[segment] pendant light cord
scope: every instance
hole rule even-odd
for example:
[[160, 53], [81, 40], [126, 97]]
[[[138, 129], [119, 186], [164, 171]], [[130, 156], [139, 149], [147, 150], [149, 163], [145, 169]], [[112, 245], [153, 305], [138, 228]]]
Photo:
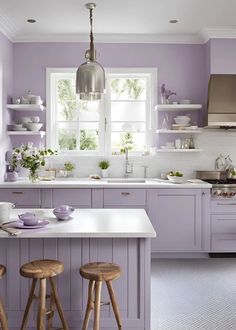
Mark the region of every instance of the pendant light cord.
[[93, 61], [95, 60], [95, 53], [93, 39], [93, 8], [90, 8], [90, 29], [91, 27], [90, 32], [90, 60]]

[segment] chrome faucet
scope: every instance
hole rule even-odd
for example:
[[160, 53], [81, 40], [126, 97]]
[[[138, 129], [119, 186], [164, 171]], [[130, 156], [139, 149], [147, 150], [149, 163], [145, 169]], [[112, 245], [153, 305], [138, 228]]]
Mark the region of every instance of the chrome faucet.
[[144, 178], [147, 178], [147, 172], [148, 166], [146, 165], [141, 166], [143, 167], [144, 171]]
[[124, 177], [127, 178], [128, 178], [129, 174], [133, 173], [133, 163], [130, 163], [129, 160], [128, 153], [128, 149], [126, 146], [125, 150], [125, 154], [126, 158], [125, 163], [125, 172]]

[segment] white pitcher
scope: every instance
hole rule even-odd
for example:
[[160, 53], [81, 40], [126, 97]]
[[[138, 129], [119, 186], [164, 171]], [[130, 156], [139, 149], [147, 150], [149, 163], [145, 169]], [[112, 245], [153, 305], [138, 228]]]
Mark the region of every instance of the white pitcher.
[[16, 206], [12, 203], [6, 202], [0, 202], [0, 224], [5, 222], [9, 221], [10, 217], [10, 213], [11, 209], [15, 207]]

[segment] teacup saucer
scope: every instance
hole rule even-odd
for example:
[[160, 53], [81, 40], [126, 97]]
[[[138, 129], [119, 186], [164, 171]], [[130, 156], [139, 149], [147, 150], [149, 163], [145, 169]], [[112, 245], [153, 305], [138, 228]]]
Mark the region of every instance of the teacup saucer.
[[50, 222], [47, 220], [42, 219], [41, 221], [40, 219], [37, 225], [24, 225], [24, 223], [22, 221], [18, 220], [16, 222], [12, 223], [12, 227], [18, 228], [21, 229], [37, 229], [42, 228], [49, 224]]

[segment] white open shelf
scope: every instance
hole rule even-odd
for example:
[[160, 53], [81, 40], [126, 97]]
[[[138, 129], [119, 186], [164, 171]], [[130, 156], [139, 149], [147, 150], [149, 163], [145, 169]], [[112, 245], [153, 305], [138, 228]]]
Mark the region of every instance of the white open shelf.
[[7, 108], [12, 110], [19, 111], [42, 111], [46, 109], [45, 106], [41, 105], [31, 104], [7, 104]]
[[159, 111], [181, 111], [196, 110], [200, 110], [202, 108], [202, 104], [159, 104], [155, 106], [155, 109]]
[[201, 149], [157, 149], [156, 152], [159, 153], [194, 153], [204, 151]]
[[41, 136], [41, 137], [45, 136], [45, 131], [7, 131], [7, 135], [14, 136]]
[[201, 129], [187, 130], [188, 129], [184, 130], [169, 130], [159, 129], [155, 132], [157, 133], [160, 134], [158, 133], [165, 134], [197, 134], [202, 133], [202, 130]]

